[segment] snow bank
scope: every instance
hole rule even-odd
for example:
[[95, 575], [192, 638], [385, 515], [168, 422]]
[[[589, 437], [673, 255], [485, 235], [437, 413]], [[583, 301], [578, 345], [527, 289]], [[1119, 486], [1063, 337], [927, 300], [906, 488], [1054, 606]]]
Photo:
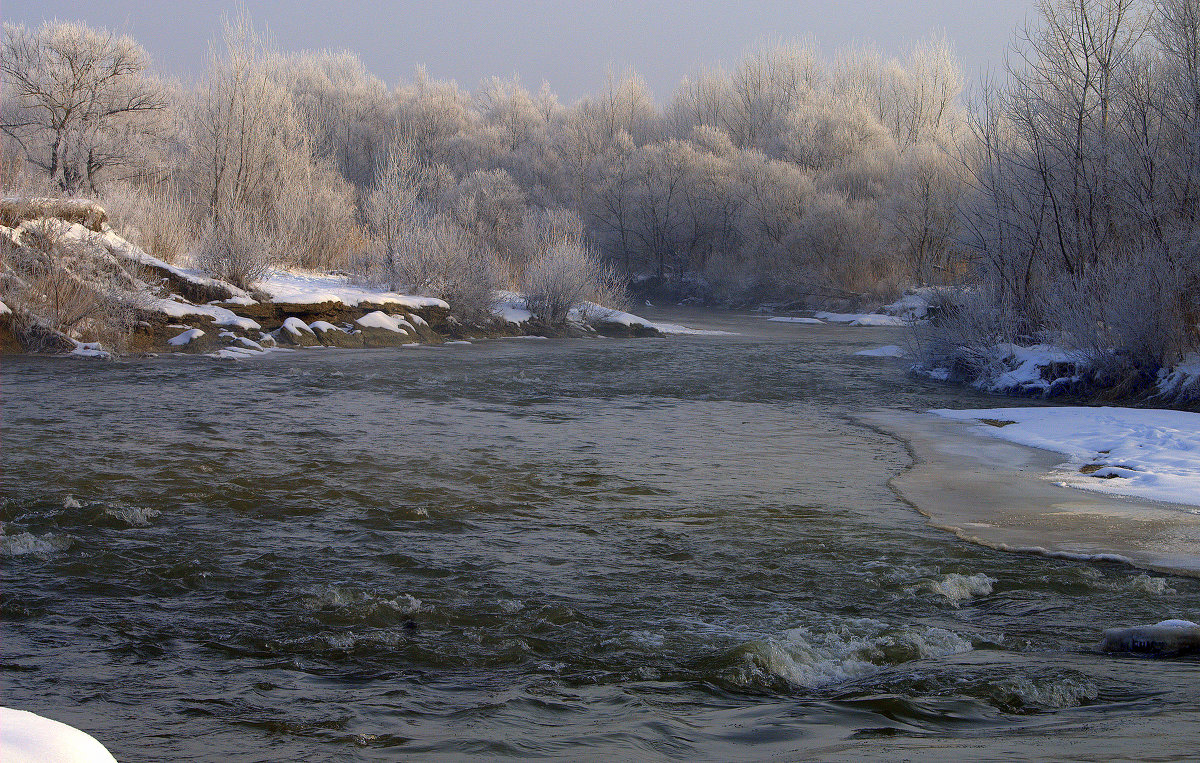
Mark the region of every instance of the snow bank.
[[255, 300], [245, 291], [227, 282], [211, 278], [199, 270], [181, 268], [170, 264], [145, 252], [139, 247], [124, 239], [107, 226], [102, 234], [86, 233], [102, 243], [113, 253], [144, 265], [168, 272], [181, 280], [206, 288], [227, 291], [232, 297], [232, 301], [242, 304], [256, 304]]
[[[656, 323], [640, 316], [591, 302], [584, 302], [583, 304], [570, 310], [567, 316], [568, 321], [585, 324], [607, 323], [631, 327], [639, 325], [656, 330], [663, 334], [672, 335], [730, 335], [730, 332], [695, 329], [678, 324], [666, 323]], [[521, 324], [531, 320], [534, 316], [527, 306], [526, 297], [519, 293], [508, 291], [498, 291], [492, 310], [493, 315], [512, 324]]]
[[316, 304], [324, 302], [340, 302], [349, 306], [358, 306], [362, 303], [381, 304], [395, 304], [411, 309], [434, 307], [449, 309], [449, 304], [443, 300], [431, 297], [405, 295], [385, 290], [353, 285], [346, 276], [310, 272], [277, 270], [271, 272], [266, 278], [256, 283], [254, 287], [271, 296], [272, 301], [297, 304]]
[[319, 320], [312, 323], [308, 326], [312, 331], [324, 333], [328, 331], [340, 331], [344, 333], [344, 330], [333, 324], [323, 320]]
[[303, 321], [293, 316], [289, 316], [282, 324], [281, 329], [294, 336], [298, 337], [307, 334], [314, 334], [314, 331]]
[[590, 302], [585, 302], [582, 307], [573, 309], [569, 315], [569, 319], [592, 323], [611, 323], [630, 327], [640, 325], [656, 330], [663, 334], [672, 335], [718, 336], [723, 335], [735, 335], [731, 332], [695, 329], [673, 323], [657, 323], [637, 315]]
[[509, 323], [518, 325], [530, 321], [533, 317], [533, 313], [528, 309], [525, 297], [514, 292], [501, 291], [496, 294], [497, 299], [492, 308], [492, 314], [496, 317]]
[[890, 327], [900, 327], [909, 325], [909, 321], [897, 316], [869, 313], [846, 313], [816, 312], [813, 317], [831, 323], [844, 323], [853, 326]]
[[1069, 458], [1052, 477], [1058, 484], [1105, 493], [1196, 506], [1200, 506], [1200, 414], [1169, 410], [1147, 409], [1069, 407], [1009, 408], [931, 411], [939, 416], [960, 421], [991, 421], [1002, 426], [981, 424], [974, 431], [1018, 444], [1065, 454]]
[[397, 333], [417, 334], [415, 328], [406, 320], [376, 310], [357, 319], [356, 323], [365, 328], [378, 328]]
[[168, 344], [175, 346], [183, 346], [189, 344], [194, 340], [205, 335], [204, 331], [196, 328], [192, 328], [168, 340]]
[[[1051, 396], [1056, 393], [1069, 391], [1082, 382], [1092, 363], [1084, 353], [1046, 344], [1023, 346], [1010, 343], [1001, 343], [988, 348], [973, 361], [981, 370], [976, 378], [965, 380], [981, 391], [998, 394]], [[911, 372], [941, 381], [951, 380], [956, 375], [943, 365], [931, 366], [918, 364], [911, 368]]]
[[1193, 353], [1171, 369], [1165, 369], [1160, 372], [1157, 384], [1158, 394], [1163, 397], [1177, 399], [1182, 401], [1193, 400], [1200, 400], [1200, 353]]
[[937, 297], [937, 290], [933, 287], [919, 287], [906, 294], [896, 301], [881, 308], [884, 313], [901, 318], [909, 322], [915, 322], [928, 318], [932, 304]]
[[69, 354], [74, 356], [98, 358], [106, 359], [111, 358], [111, 353], [103, 349], [102, 345], [98, 342], [81, 342], [68, 337], [68, 340], [72, 342], [74, 347]]
[[881, 347], [858, 351], [853, 354], [859, 356], [897, 358], [905, 356], [907, 352], [904, 348], [897, 345], [888, 345]]
[[261, 325], [249, 318], [241, 317], [229, 310], [215, 305], [194, 305], [186, 302], [169, 299], [157, 299], [152, 301], [148, 308], [154, 311], [163, 313], [173, 318], [184, 318], [190, 316], [206, 316], [212, 318], [216, 326], [227, 326], [247, 330], [261, 330]]
[[87, 733], [63, 723], [25, 711], [8, 708], [0, 708], [0, 759], [7, 763], [116, 763], [115, 759], [101, 743]]

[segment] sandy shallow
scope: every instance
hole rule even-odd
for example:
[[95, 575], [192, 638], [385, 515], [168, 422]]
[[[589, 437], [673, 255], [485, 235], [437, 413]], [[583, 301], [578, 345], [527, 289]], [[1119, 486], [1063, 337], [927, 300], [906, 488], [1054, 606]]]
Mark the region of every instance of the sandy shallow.
[[971, 425], [932, 415], [880, 410], [859, 417], [860, 421], [906, 442], [915, 464], [890, 482], [898, 494], [929, 518], [930, 525], [953, 532], [960, 538], [1001, 550], [1029, 552], [1073, 558], [1111, 559], [1154, 570], [1200, 577], [1200, 514], [1183, 507], [1139, 499], [1114, 497], [1055, 485], [1052, 473], [1066, 459], [1060, 454], [1013, 444], [971, 433]]

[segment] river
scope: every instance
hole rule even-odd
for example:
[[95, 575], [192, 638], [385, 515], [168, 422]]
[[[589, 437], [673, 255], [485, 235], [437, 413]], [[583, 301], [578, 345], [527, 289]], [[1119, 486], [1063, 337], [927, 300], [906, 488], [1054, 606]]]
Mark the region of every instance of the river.
[[1108, 656], [1095, 651], [1103, 628], [1200, 614], [1200, 581], [1126, 566], [999, 552], [933, 528], [887, 485], [911, 463], [903, 443], [853, 420], [864, 411], [1020, 404], [904, 376], [898, 361], [852, 355], [857, 350], [904, 341], [902, 330], [769, 323], [756, 316], [664, 312], [653, 316], [739, 334], [626, 340], [497, 340], [435, 348], [279, 353], [241, 363], [181, 356], [101, 362], [25, 357], [4, 359], [0, 678], [3, 703], [63, 720], [96, 735], [121, 760], [368, 760], [527, 757], [586, 759], [1108, 758], [1152, 754], [1159, 760], [1188, 760], [1200, 738], [1200, 662]]

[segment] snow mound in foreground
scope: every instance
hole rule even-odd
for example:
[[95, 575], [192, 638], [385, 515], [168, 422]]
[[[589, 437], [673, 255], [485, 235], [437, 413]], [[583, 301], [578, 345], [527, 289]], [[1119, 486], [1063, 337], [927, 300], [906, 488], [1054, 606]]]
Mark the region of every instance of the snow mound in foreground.
[[942, 417], [981, 424], [974, 431], [1014, 443], [1065, 454], [1068, 459], [1052, 477], [1059, 484], [1093, 491], [1200, 507], [1200, 414], [1173, 410], [1076, 407], [1047, 408], [1008, 408], [931, 411]]
[[89, 734], [63, 723], [25, 711], [8, 708], [0, 708], [0, 759], [7, 763], [116, 763], [115, 759], [102, 744]]

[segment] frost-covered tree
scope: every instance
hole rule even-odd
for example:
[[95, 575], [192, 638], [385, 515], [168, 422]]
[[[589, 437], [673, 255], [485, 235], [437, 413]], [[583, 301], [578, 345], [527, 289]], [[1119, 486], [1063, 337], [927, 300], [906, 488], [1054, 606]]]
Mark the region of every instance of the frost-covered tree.
[[46, 173], [64, 193], [73, 194], [83, 191], [95, 193], [101, 180], [118, 173], [138, 174], [153, 160], [147, 153], [168, 129], [161, 115], [166, 106], [164, 88], [148, 73], [149, 59], [146, 51], [130, 37], [93, 29], [78, 23], [51, 22], [33, 30], [5, 23], [0, 60], [4, 100], [0, 115], [0, 128], [23, 148], [27, 159]]

